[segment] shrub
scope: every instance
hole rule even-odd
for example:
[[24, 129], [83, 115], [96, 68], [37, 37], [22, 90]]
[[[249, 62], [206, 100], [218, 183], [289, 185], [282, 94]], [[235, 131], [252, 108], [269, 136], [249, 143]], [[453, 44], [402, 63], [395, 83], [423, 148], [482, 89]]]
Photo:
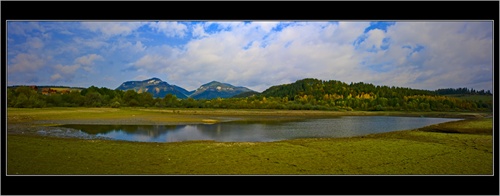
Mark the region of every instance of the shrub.
[[112, 103], [111, 106], [113, 108], [119, 108], [120, 107], [120, 103], [117, 101], [116, 101]]

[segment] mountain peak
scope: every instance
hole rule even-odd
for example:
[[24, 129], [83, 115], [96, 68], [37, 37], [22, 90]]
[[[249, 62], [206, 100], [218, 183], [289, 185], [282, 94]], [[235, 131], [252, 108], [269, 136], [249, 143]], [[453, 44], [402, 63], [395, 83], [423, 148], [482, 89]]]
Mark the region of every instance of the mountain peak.
[[236, 87], [230, 84], [218, 82], [219, 81], [212, 81], [210, 82], [200, 86], [194, 93], [189, 96], [196, 99], [211, 99], [219, 97], [222, 98], [227, 98], [239, 94], [243, 92], [251, 91], [253, 91], [245, 87]]
[[153, 78], [146, 80], [149, 81], [147, 80], [152, 81], [150, 80], [158, 81], [162, 81], [162, 80], [156, 77], [153, 77]]
[[201, 86], [208, 86], [223, 85], [229, 85], [227, 84], [216, 81], [212, 81], [208, 83]]
[[133, 90], [139, 93], [146, 92], [152, 93], [153, 97], [158, 97], [162, 98], [163, 97], [167, 94], [171, 94], [175, 95], [179, 98], [187, 98], [189, 91], [177, 86], [168, 84], [167, 82], [163, 81], [158, 78], [154, 77], [149, 79], [140, 81], [128, 81], [121, 84], [117, 89], [126, 91], [127, 90]]
[[196, 91], [188, 91], [182, 88], [175, 85], [171, 85], [164, 81], [158, 78], [154, 77], [149, 79], [141, 81], [129, 81], [125, 82], [116, 89], [127, 91], [125, 90], [133, 90], [139, 93], [146, 92], [152, 93], [153, 97], [158, 97], [162, 98], [168, 94], [172, 94], [177, 96], [177, 98], [186, 98], [190, 97], [196, 99], [211, 99], [219, 97], [222, 98], [228, 98], [243, 92], [254, 91], [245, 87], [237, 87], [230, 84], [220, 82], [216, 81], [212, 81], [199, 87]]
[[154, 77], [153, 78], [145, 80], [142, 82], [147, 82], [149, 84], [155, 84], [155, 85], [161, 82], [163, 82], [161, 79]]

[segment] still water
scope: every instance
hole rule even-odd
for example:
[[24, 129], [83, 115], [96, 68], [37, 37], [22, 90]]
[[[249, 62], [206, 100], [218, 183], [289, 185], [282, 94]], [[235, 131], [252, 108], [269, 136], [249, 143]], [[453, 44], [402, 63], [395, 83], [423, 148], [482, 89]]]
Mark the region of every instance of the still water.
[[84, 134], [111, 139], [120, 140], [148, 142], [173, 142], [195, 140], [234, 141], [265, 142], [299, 138], [340, 137], [347, 137], [401, 130], [413, 129], [435, 124], [451, 121], [461, 120], [462, 119], [440, 118], [404, 117], [376, 116], [348, 116], [342, 117], [323, 119], [308, 119], [299, 121], [277, 122], [240, 122], [236, 121], [213, 124], [179, 125], [64, 125], [63, 127], [70, 128]]

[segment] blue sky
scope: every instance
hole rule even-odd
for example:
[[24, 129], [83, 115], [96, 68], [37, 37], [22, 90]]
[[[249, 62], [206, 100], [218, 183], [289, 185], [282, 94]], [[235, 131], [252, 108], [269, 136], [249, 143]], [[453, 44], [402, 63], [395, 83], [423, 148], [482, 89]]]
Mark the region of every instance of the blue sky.
[[125, 81], [140, 80], [157, 77], [169, 83], [191, 90], [214, 80], [239, 86], [245, 86], [257, 91], [262, 91], [274, 85], [289, 83], [305, 78], [314, 78], [347, 82], [359, 82], [433, 90], [441, 88], [452, 88], [465, 87], [477, 89], [493, 90], [493, 30], [491, 21], [289, 21], [7, 21], [7, 67], [8, 85], [59, 85], [81, 87], [97, 86], [114, 89]]

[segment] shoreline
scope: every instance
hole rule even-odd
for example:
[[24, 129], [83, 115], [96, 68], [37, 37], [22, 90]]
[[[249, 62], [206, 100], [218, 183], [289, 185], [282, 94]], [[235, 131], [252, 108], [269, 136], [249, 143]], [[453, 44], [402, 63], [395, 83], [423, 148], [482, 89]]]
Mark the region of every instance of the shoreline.
[[[340, 112], [336, 111], [294, 110], [254, 109], [188, 109], [170, 108], [166, 109], [146, 108], [42, 108], [36, 109], [8, 108], [7, 134], [33, 135], [42, 137], [47, 136], [51, 136], [67, 138], [89, 138], [73, 133], [70, 129], [57, 127], [59, 125], [75, 124], [96, 125], [108, 125], [112, 124], [121, 125], [182, 125], [211, 124], [228, 122], [233, 121], [244, 121], [248, 122], [257, 121], [261, 122], [266, 121], [290, 121], [317, 118], [335, 118], [345, 116], [386, 116], [409, 117], [449, 118], [470, 119], [479, 119], [487, 117], [491, 115], [490, 113], [466, 112], [423, 112], [379, 111], [348, 111]], [[70, 133], [68, 135], [60, 134], [61, 131]]]

